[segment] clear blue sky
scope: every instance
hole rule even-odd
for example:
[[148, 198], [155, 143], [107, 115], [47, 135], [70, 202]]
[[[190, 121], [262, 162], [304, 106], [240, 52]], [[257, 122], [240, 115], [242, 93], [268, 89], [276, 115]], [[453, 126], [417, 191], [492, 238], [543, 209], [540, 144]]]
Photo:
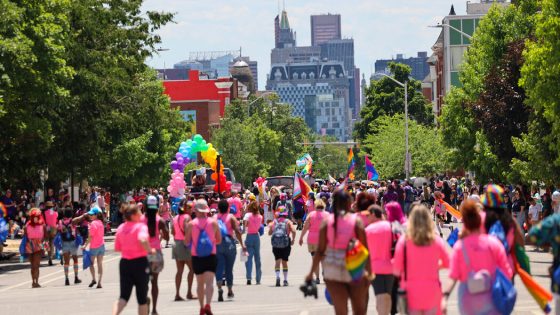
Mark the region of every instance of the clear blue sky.
[[[297, 33], [297, 44], [301, 46], [310, 45], [310, 15], [327, 13], [342, 14], [342, 33], [344, 38], [355, 38], [355, 63], [368, 78], [371, 73], [372, 66], [375, 60], [389, 58], [403, 52], [407, 56], [415, 56], [417, 51], [429, 51], [441, 30], [426, 27], [440, 22], [454, 3], [457, 14], [465, 14], [466, 0], [309, 0], [286, 0], [286, 8], [291, 26]], [[161, 46], [170, 49], [149, 61], [150, 65], [157, 68], [170, 67], [176, 62], [187, 59], [190, 51], [210, 51], [233, 50], [243, 47], [243, 55], [247, 55], [259, 62], [259, 88], [264, 89], [266, 77], [270, 66], [270, 52], [274, 45], [274, 18], [278, 13], [278, 0], [147, 0], [143, 9], [176, 12], [175, 23], [168, 25], [159, 31], [163, 41]]]

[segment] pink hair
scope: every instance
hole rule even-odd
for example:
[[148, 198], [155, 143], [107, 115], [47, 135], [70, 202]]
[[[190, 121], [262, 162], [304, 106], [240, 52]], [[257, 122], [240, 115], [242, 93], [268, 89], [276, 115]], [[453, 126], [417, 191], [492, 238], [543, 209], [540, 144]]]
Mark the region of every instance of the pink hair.
[[396, 221], [402, 224], [406, 223], [406, 219], [404, 215], [401, 207], [399, 203], [394, 201], [385, 205], [385, 209], [387, 213], [387, 220], [390, 222]]

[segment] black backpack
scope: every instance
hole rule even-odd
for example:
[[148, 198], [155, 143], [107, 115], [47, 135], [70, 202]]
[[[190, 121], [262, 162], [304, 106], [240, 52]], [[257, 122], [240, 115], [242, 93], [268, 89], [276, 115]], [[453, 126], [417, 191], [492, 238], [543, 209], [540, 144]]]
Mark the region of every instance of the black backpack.
[[74, 232], [72, 228], [72, 221], [70, 220], [68, 224], [64, 224], [63, 222], [63, 229], [60, 234], [61, 234], [61, 238], [63, 242], [66, 242], [75, 241], [75, 237]]

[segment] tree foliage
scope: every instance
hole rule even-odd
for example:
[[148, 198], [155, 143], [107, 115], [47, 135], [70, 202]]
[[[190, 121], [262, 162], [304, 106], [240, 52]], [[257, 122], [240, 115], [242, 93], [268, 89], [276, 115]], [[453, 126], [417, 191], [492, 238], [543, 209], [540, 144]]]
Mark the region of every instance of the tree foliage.
[[[360, 113], [361, 121], [355, 125], [354, 132], [355, 139], [362, 141], [372, 132], [371, 123], [381, 116], [391, 116], [404, 113], [404, 88], [400, 86], [389, 78], [384, 77], [377, 81], [372, 81], [370, 86], [366, 90], [366, 97], [365, 104]], [[411, 68], [407, 65], [395, 63], [390, 63], [389, 68], [395, 79], [400, 82], [407, 82], [408, 86], [408, 112], [410, 118], [420, 123], [428, 125], [433, 124], [433, 115], [430, 107], [421, 92], [421, 82], [410, 78]]]
[[[369, 154], [379, 173], [382, 178], [405, 178], [404, 167], [405, 147], [404, 128], [404, 119], [403, 115], [398, 114], [393, 116], [383, 116], [374, 121], [371, 127], [373, 131], [366, 139], [364, 145], [366, 152]], [[412, 172], [413, 176], [429, 176], [446, 170], [447, 149], [443, 145], [439, 133], [435, 128], [423, 125], [413, 120], [409, 120], [409, 149], [412, 160]]]

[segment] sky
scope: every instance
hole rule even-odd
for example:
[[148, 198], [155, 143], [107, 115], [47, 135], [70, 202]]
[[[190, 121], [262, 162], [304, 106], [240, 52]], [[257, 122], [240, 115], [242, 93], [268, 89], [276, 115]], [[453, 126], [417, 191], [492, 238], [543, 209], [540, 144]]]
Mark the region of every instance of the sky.
[[[291, 28], [297, 33], [297, 46], [310, 46], [310, 14], [341, 14], [342, 38], [354, 38], [355, 64], [367, 77], [371, 74], [375, 60], [395, 57], [397, 53], [403, 53], [407, 57], [415, 57], [418, 51], [426, 51], [431, 55], [431, 47], [439, 36], [440, 29], [427, 27], [439, 23], [454, 3], [457, 14], [465, 14], [467, 0], [284, 0]], [[241, 46], [243, 55], [258, 61], [259, 89], [264, 89], [267, 74], [270, 69], [270, 53], [274, 45], [274, 19], [283, 3], [275, 0], [145, 0], [144, 9], [171, 12], [175, 13], [175, 22], [167, 25], [157, 32], [162, 38], [161, 48], [170, 49], [159, 53], [147, 62], [154, 68], [171, 68], [175, 63], [187, 59], [190, 51], [211, 51], [238, 50]]]

